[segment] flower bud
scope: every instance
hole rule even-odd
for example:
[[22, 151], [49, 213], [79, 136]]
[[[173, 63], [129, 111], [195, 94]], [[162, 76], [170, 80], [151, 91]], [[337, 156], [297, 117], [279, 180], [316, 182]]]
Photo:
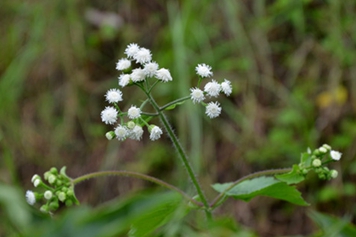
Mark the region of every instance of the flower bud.
[[53, 193], [51, 191], [47, 190], [48, 191], [45, 191], [44, 195], [45, 199], [49, 200], [53, 197]]
[[312, 165], [315, 167], [320, 167], [321, 165], [322, 164], [320, 159], [315, 159], [314, 161], [313, 159]]
[[51, 185], [52, 184], [56, 181], [56, 176], [52, 174], [48, 176], [48, 181]]
[[36, 179], [35, 181], [34, 179], [33, 185], [34, 183], [34, 187], [38, 187], [39, 185], [42, 181], [40, 179]]
[[327, 149], [326, 148], [322, 146], [322, 147], [319, 148], [320, 153], [324, 154], [327, 153]]
[[111, 139], [115, 138], [115, 133], [112, 131], [110, 131], [105, 134], [105, 135], [108, 140], [113, 140]]
[[55, 174], [55, 175], [59, 173], [58, 172], [57, 168], [53, 167], [50, 169], [50, 173]]
[[330, 146], [327, 144], [323, 144], [322, 148], [323, 147], [326, 149], [330, 151], [331, 150], [331, 146]]
[[134, 128], [136, 124], [132, 121], [130, 121], [127, 123], [127, 127], [130, 129], [133, 129]]
[[66, 194], [64, 192], [60, 192], [58, 195], [58, 199], [63, 202], [64, 202], [66, 198]]
[[34, 175], [33, 176], [31, 180], [31, 181], [33, 184], [35, 180], [40, 179], [42, 178], [37, 174], [36, 174]]
[[338, 171], [334, 170], [331, 170], [330, 173], [330, 177], [334, 179], [338, 176]]

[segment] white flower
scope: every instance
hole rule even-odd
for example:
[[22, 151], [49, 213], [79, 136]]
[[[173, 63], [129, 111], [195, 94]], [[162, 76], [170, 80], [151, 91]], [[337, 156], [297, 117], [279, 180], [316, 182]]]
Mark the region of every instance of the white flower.
[[194, 103], [198, 103], [202, 102], [205, 98], [203, 91], [198, 88], [193, 88], [189, 89], [191, 90], [191, 98], [193, 102]]
[[221, 90], [221, 87], [219, 83], [218, 84], [215, 80], [211, 80], [213, 81], [207, 83], [204, 88], [204, 90], [209, 96], [213, 97], [217, 97], [219, 94]]
[[205, 64], [198, 64], [198, 65], [195, 69], [197, 74], [202, 77], [209, 77], [213, 75], [213, 72], [210, 70], [213, 69], [209, 66]]
[[122, 96], [122, 92], [118, 89], [112, 89], [108, 90], [105, 96], [107, 101], [110, 103], [116, 103], [123, 100]]
[[330, 153], [330, 155], [333, 160], [340, 160], [340, 159], [342, 155], [343, 154], [337, 151], [331, 150]]
[[109, 124], [114, 124], [116, 122], [117, 118], [118, 112], [114, 107], [108, 106], [101, 112], [101, 118], [104, 123]]
[[136, 43], [132, 43], [130, 44], [129, 44], [125, 50], [125, 52], [124, 52], [128, 57], [129, 58], [133, 58], [140, 49], [138, 45]]
[[143, 64], [151, 61], [152, 57], [150, 50], [149, 50], [145, 48], [141, 47], [136, 53], [136, 54], [133, 55], [133, 57], [136, 61], [138, 63]]
[[144, 65], [144, 69], [143, 70], [145, 74], [147, 77], [151, 77], [155, 76], [159, 66], [156, 62], [149, 62]]
[[45, 191], [44, 195], [45, 199], [49, 200], [50, 199], [53, 197], [53, 193], [51, 191], [47, 190], [48, 191]]
[[116, 69], [121, 71], [126, 69], [130, 68], [131, 65], [131, 61], [129, 59], [123, 58], [119, 60], [116, 65]]
[[143, 134], [143, 130], [141, 126], [135, 125], [135, 126], [130, 132], [130, 133], [129, 137], [134, 140], [139, 140], [141, 139]]
[[221, 112], [221, 108], [218, 102], [210, 102], [206, 107], [206, 113], [208, 117], [213, 118], [217, 117], [219, 116]]
[[123, 87], [127, 86], [130, 82], [131, 79], [129, 74], [121, 74], [119, 77], [119, 82], [118, 84], [122, 87]]
[[135, 119], [140, 117], [141, 116], [141, 112], [140, 108], [138, 108], [135, 106], [131, 106], [128, 111], [128, 117], [131, 119]]
[[121, 125], [120, 124], [117, 128], [116, 126], [115, 133], [115, 134], [118, 140], [122, 141], [125, 140], [128, 135], [128, 131], [127, 128]]
[[131, 77], [131, 78], [133, 82], [137, 82], [144, 81], [145, 79], [145, 74], [143, 70], [144, 69], [138, 68], [137, 68], [133, 70], [130, 77]]
[[31, 205], [34, 205], [36, 201], [36, 198], [34, 192], [33, 192], [29, 190], [25, 193], [27, 194], [25, 195], [27, 203]]
[[162, 133], [162, 130], [157, 126], [153, 125], [150, 130], [150, 139], [153, 141], [159, 139]]
[[160, 69], [156, 72], [156, 77], [160, 80], [164, 82], [172, 81], [172, 78], [170, 73], [168, 69], [162, 68]]
[[223, 92], [224, 93], [228, 96], [231, 94], [232, 90], [231, 82], [229, 80], [225, 79], [224, 78], [224, 82], [221, 83], [221, 89]]

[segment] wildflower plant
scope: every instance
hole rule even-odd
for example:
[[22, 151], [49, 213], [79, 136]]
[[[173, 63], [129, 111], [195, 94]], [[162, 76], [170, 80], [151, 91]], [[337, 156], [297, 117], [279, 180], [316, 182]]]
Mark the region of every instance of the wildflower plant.
[[[206, 64], [198, 64], [195, 68], [197, 77], [196, 85], [187, 92], [187, 96], [179, 98], [164, 105], [159, 105], [154, 98], [154, 89], [158, 86], [162, 86], [166, 83], [173, 81], [169, 69], [161, 68], [158, 63], [154, 61], [150, 50], [133, 43], [128, 45], [124, 52], [126, 57], [117, 60], [116, 69], [121, 73], [118, 77], [118, 88], [109, 89], [104, 96], [108, 104], [100, 113], [101, 121], [112, 128], [105, 135], [108, 140], [116, 139], [121, 142], [130, 139], [140, 141], [148, 133], [147, 137], [154, 142], [164, 135], [169, 137], [178, 154], [177, 156], [182, 162], [189, 178], [195, 188], [196, 196], [192, 197], [175, 186], [153, 177], [132, 171], [105, 171], [88, 174], [71, 180], [65, 173], [65, 167], [59, 172], [54, 168], [44, 174], [44, 179], [49, 184], [45, 184], [39, 175], [35, 175], [32, 180], [35, 188], [42, 188], [42, 192], [27, 191], [26, 196], [28, 203], [32, 205], [39, 202], [46, 203], [40, 207], [43, 212], [54, 212], [61, 202], [68, 206], [79, 203], [74, 194], [74, 186], [86, 179], [109, 175], [129, 176], [144, 179], [162, 186], [179, 193], [193, 209], [200, 209], [204, 211], [208, 220], [212, 220], [212, 211], [220, 205], [229, 197], [246, 201], [261, 195], [283, 200], [299, 205], [308, 205], [301, 196], [300, 192], [296, 189], [295, 184], [302, 182], [309, 172], [315, 172], [321, 180], [329, 180], [338, 177], [338, 172], [328, 167], [329, 163], [340, 160], [342, 153], [333, 150], [329, 145], [325, 144], [313, 151], [309, 150], [301, 155], [300, 162], [289, 168], [260, 171], [243, 177], [233, 182], [212, 184], [212, 188], [219, 193], [211, 202], [206, 197], [196, 175], [182, 146], [179, 142], [165, 114], [165, 110], [173, 110], [187, 101], [204, 108], [206, 116], [212, 119], [218, 117], [223, 112], [222, 107], [217, 100], [220, 95], [230, 96], [233, 90], [231, 82], [226, 79], [213, 79], [212, 67]], [[147, 98], [141, 104], [132, 104], [127, 110], [121, 104], [125, 97], [124, 89], [129, 86], [137, 86]], [[155, 111], [146, 111], [149, 103]], [[161, 125], [157, 124], [155, 117], [159, 119]]]

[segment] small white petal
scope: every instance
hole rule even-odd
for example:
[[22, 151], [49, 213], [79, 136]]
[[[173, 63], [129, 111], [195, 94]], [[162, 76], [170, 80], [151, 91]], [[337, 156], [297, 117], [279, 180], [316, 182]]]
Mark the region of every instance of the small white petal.
[[219, 116], [221, 112], [221, 108], [218, 102], [210, 102], [206, 107], [206, 115], [211, 118], [214, 118]]
[[133, 57], [136, 61], [137, 63], [144, 64], [151, 61], [152, 57], [150, 50], [149, 50], [145, 48], [141, 47], [136, 53]]
[[108, 106], [110, 107], [106, 107], [101, 113], [101, 118], [104, 123], [109, 124], [113, 124], [115, 123], [117, 119], [118, 112], [114, 107]]
[[172, 81], [172, 78], [170, 73], [168, 69], [162, 68], [160, 69], [156, 72], [156, 77], [160, 80], [164, 82]]
[[199, 103], [203, 101], [205, 99], [204, 92], [198, 88], [193, 88], [189, 89], [191, 90], [191, 98], [194, 104], [195, 103]]
[[133, 82], [137, 82], [144, 81], [145, 79], [145, 74], [143, 70], [144, 69], [138, 68], [137, 68], [133, 70], [130, 76]]
[[128, 57], [129, 58], [133, 58], [139, 50], [140, 49], [138, 45], [136, 43], [133, 43], [129, 44], [125, 50], [125, 52], [124, 52]]
[[118, 89], [112, 89], [108, 90], [105, 96], [107, 101], [110, 103], [116, 103], [123, 100], [122, 96], [122, 92]]
[[343, 154], [337, 151], [331, 150], [330, 153], [331, 158], [334, 160], [340, 160], [342, 155]]
[[198, 64], [198, 65], [195, 69], [197, 74], [202, 77], [209, 77], [213, 75], [213, 72], [210, 70], [213, 69], [209, 66], [205, 64]]
[[226, 94], [228, 97], [231, 94], [232, 90], [231, 82], [225, 79], [224, 82], [221, 83], [221, 89], [225, 95]]
[[150, 138], [153, 142], [154, 141], [160, 138], [162, 133], [163, 133], [161, 129], [157, 126], [153, 126], [150, 132]]
[[204, 88], [204, 90], [209, 96], [213, 97], [217, 97], [219, 94], [221, 90], [221, 85], [214, 80], [211, 80], [213, 81], [207, 83]]
[[121, 87], [125, 87], [126, 86], [130, 83], [131, 79], [129, 74], [121, 74], [119, 77], [119, 83], [118, 83]]
[[135, 125], [135, 126], [130, 132], [130, 133], [129, 137], [134, 140], [141, 140], [143, 134], [143, 130], [142, 127], [141, 127], [137, 125]]
[[115, 134], [118, 140], [122, 141], [126, 139], [128, 135], [128, 131], [127, 128], [121, 125], [120, 124], [117, 128], [116, 126], [115, 133]]
[[31, 205], [34, 205], [36, 201], [36, 198], [34, 192], [33, 192], [29, 190], [25, 193], [27, 194], [25, 195], [27, 203]]
[[131, 119], [135, 119], [140, 117], [141, 116], [141, 112], [140, 108], [138, 108], [135, 106], [131, 106], [128, 111], [128, 117]]
[[116, 65], [116, 69], [121, 71], [130, 68], [131, 64], [131, 61], [125, 58], [123, 58], [119, 60]]
[[159, 66], [156, 62], [149, 62], [144, 65], [144, 69], [143, 70], [146, 76], [149, 77], [153, 77], [155, 76]]

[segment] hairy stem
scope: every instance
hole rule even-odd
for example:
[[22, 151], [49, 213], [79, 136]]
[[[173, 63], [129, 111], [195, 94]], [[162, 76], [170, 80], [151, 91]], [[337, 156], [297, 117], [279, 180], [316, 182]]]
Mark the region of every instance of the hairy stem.
[[[166, 117], [161, 110], [163, 110], [157, 104], [150, 94], [146, 93], [152, 105], [158, 113], [161, 121], [163, 124], [169, 136], [179, 155], [194, 186], [204, 206], [204, 209], [208, 220], [212, 220], [212, 214], [207, 200], [198, 181], [194, 172], [183, 149], [171, 127]], [[180, 101], [184, 101], [188, 98], [184, 97], [180, 100], [177, 100], [173, 103], [176, 103]]]
[[210, 207], [214, 209], [221, 200], [222, 199], [224, 198], [226, 193], [238, 184], [246, 180], [262, 176], [274, 175], [284, 173], [290, 172], [293, 169], [291, 168], [284, 168], [280, 169], [273, 169], [256, 172], [245, 176], [239, 179], [234, 182], [222, 192], [211, 202]]
[[161, 180], [147, 175], [135, 172], [129, 171], [101, 171], [97, 172], [91, 173], [72, 179], [73, 186], [79, 183], [88, 179], [106, 176], [112, 175], [115, 176], [127, 176], [141, 179], [146, 180], [164, 187], [171, 190], [179, 193], [182, 197], [198, 206], [203, 206], [203, 204], [193, 199], [184, 192], [176, 187]]

